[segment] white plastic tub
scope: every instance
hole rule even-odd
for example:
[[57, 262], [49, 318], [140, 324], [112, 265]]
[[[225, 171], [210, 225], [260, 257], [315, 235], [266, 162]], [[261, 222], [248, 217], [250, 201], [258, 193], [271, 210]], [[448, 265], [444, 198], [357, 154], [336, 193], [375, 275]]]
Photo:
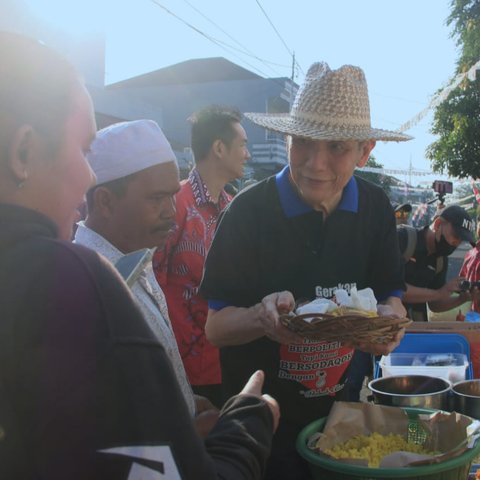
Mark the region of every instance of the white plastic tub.
[[382, 356], [379, 364], [384, 377], [398, 375], [424, 375], [446, 379], [453, 383], [464, 380], [469, 363], [466, 355], [458, 353], [392, 353], [386, 356]]

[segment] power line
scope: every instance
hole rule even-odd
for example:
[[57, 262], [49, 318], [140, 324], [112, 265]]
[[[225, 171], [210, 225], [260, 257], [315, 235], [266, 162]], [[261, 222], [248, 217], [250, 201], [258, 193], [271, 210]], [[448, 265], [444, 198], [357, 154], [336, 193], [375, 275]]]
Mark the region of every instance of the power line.
[[368, 92], [373, 96], [395, 100], [422, 105], [424, 105], [424, 102], [422, 101], [404, 98], [402, 97], [386, 95], [372, 91]]
[[[157, 6], [161, 8], [166, 12], [205, 38], [223, 49], [228, 52], [226, 47], [239, 51], [231, 46], [211, 36], [206, 34], [202, 31], [183, 19], [163, 5], [156, 0], [149, 0]], [[283, 88], [286, 86], [276, 80], [269, 77], [269, 75], [259, 69], [238, 56], [234, 52], [229, 52], [232, 55], [247, 65], [252, 69], [264, 76], [268, 78]]]
[[293, 52], [291, 51], [286, 43], [276, 28], [266, 12], [263, 8], [259, 1], [260, 0], [256, 0], [257, 5], [258, 5], [262, 12], [282, 43], [291, 57], [293, 56]]
[[[260, 3], [259, 0], [256, 0], [257, 5], [258, 5], [262, 12], [282, 43], [291, 57], [294, 57], [294, 54], [290, 49], [282, 37], [266, 12]], [[295, 59], [295, 63], [303, 74], [304, 74], [303, 70], [297, 61]]]
[[[187, 26], [208, 40], [227, 51], [227, 48], [238, 50], [233, 47], [228, 45], [223, 42], [212, 37], [208, 35], [180, 17], [163, 5], [156, 0], [150, 0], [150, 1]], [[267, 74], [231, 52], [228, 52], [242, 61], [250, 67], [255, 70], [262, 75], [268, 77]]]
[[189, 5], [189, 6], [210, 23], [216, 27], [233, 41], [240, 47], [242, 48], [241, 52], [251, 57], [256, 59], [264, 64], [269, 68], [275, 73], [280, 76], [283, 76], [268, 65], [276, 66], [284, 68], [290, 68], [289, 65], [280, 64], [266, 60], [261, 58], [256, 55], [244, 45], [238, 41], [228, 32], [203, 13], [200, 10], [187, 0], [183, 1]]

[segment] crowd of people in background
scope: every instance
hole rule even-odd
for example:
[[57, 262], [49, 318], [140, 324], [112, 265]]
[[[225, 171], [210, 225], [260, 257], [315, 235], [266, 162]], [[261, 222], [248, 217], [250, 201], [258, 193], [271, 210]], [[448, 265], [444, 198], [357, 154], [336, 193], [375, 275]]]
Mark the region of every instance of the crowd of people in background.
[[[387, 354], [396, 348], [405, 333], [402, 328], [390, 343], [365, 342], [354, 345], [305, 339], [282, 325], [279, 315], [293, 311], [299, 301], [334, 297], [336, 289], [372, 288], [378, 301], [378, 314], [426, 321], [426, 305], [433, 311], [444, 311], [473, 300], [472, 308], [480, 312], [480, 246], [474, 242], [474, 223], [463, 207], [446, 206], [428, 226], [418, 230], [408, 225], [412, 205], [392, 205], [383, 189], [354, 175], [354, 169], [365, 165], [377, 141], [410, 141], [409, 135], [371, 127], [367, 84], [362, 68], [345, 65], [333, 71], [325, 62], [312, 64], [288, 114], [244, 113], [254, 124], [285, 135], [289, 164], [275, 175], [260, 181], [253, 180], [240, 193], [229, 188], [242, 177], [250, 155], [242, 113], [229, 106], [206, 105], [191, 115], [191, 145], [196, 163], [186, 179], [180, 179], [176, 156], [157, 122], [145, 119], [116, 123], [97, 132], [92, 100], [78, 72], [60, 55], [34, 39], [0, 31], [0, 105], [0, 432], [0, 478], [139, 480], [157, 472], [169, 479], [311, 479], [308, 464], [296, 453], [295, 440], [302, 427], [328, 413], [334, 400], [357, 400], [372, 355]], [[125, 256], [143, 249], [152, 256], [129, 286], [114, 267]], [[447, 282], [448, 257], [464, 240], [473, 246], [459, 275]], [[473, 287], [461, 290], [460, 281], [470, 279]], [[86, 216], [81, 220], [79, 210], [86, 199]]]

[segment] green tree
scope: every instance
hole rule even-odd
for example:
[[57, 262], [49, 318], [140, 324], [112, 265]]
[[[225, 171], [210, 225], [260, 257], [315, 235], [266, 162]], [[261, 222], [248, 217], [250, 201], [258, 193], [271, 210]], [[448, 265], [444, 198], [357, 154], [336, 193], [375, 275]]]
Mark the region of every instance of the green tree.
[[[471, 176], [475, 178], [480, 177], [480, 78], [473, 81], [466, 79], [448, 97], [445, 101], [436, 108], [434, 119], [431, 131], [440, 137], [427, 148], [426, 156], [432, 161], [432, 170], [463, 178]], [[447, 25], [453, 26], [452, 35], [461, 52], [457, 64], [455, 74], [466, 73], [470, 67], [480, 59], [480, 0], [452, 0], [451, 4], [452, 10], [447, 20]]]
[[[354, 173], [356, 175], [382, 187], [384, 191], [388, 194], [390, 192], [390, 188], [394, 183], [392, 177], [380, 173], [370, 172], [365, 172], [358, 170]], [[370, 156], [365, 166], [375, 168], [383, 168], [382, 164], [378, 163], [373, 155]]]

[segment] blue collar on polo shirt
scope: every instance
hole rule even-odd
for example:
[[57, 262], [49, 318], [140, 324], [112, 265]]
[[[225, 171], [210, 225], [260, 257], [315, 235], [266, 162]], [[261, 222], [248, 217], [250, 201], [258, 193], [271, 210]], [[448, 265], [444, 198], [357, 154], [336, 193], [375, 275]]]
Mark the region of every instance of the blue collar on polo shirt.
[[[288, 218], [298, 216], [309, 212], [314, 209], [302, 199], [292, 185], [289, 178], [290, 168], [287, 166], [276, 175], [276, 183], [283, 211]], [[358, 213], [358, 186], [355, 178], [353, 175], [343, 190], [341, 201], [336, 209], [340, 210], [349, 211], [354, 213]]]
[[[313, 211], [312, 207], [304, 202], [292, 185], [289, 179], [289, 167], [287, 166], [276, 175], [276, 183], [283, 211], [288, 218], [298, 216]], [[340, 210], [358, 213], [358, 186], [355, 177], [352, 176], [343, 191], [341, 200], [336, 210]], [[209, 308], [217, 311], [232, 305], [227, 302], [220, 300], [209, 299], [208, 304]], [[399, 296], [395, 292], [389, 295]]]

